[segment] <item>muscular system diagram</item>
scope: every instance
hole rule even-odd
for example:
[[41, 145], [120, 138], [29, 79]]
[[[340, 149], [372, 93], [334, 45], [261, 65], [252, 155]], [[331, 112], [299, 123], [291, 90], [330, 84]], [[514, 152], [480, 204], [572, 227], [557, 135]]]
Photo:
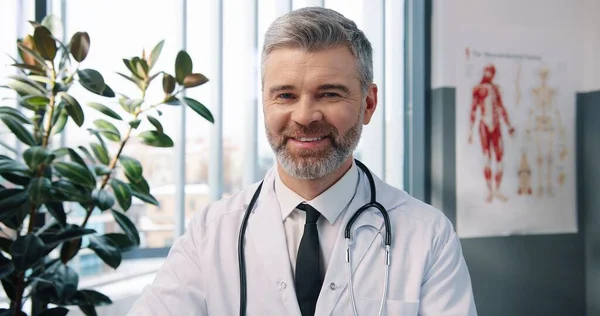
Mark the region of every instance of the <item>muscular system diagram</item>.
[[470, 112], [470, 117], [469, 144], [473, 143], [473, 131], [476, 124], [477, 114], [480, 113], [480, 118], [478, 129], [483, 155], [485, 159], [485, 163], [483, 169], [483, 175], [488, 188], [487, 202], [492, 202], [494, 198], [504, 202], [509, 199], [500, 191], [503, 174], [504, 141], [501, 129], [502, 122], [506, 123], [510, 136], [514, 135], [515, 130], [511, 123], [507, 112], [502, 100], [501, 92], [499, 87], [494, 81], [494, 77], [496, 73], [496, 69], [493, 64], [485, 66], [482, 79], [472, 90], [472, 100]]
[[[559, 110], [555, 105], [553, 101], [556, 91], [547, 84], [547, 80], [549, 73], [549, 69], [542, 69], [539, 73], [540, 85], [532, 89], [533, 103], [529, 112], [526, 131], [528, 145], [533, 142], [535, 148], [536, 174], [536, 193], [538, 197], [546, 196], [554, 196], [553, 175], [555, 165], [556, 145], [560, 146], [557, 154], [560, 162], [564, 162], [567, 156], [568, 151], [564, 145], [566, 141], [565, 128], [562, 123]], [[567, 174], [561, 169], [557, 177], [557, 181], [559, 185], [563, 185]], [[519, 188], [519, 194], [532, 194], [531, 188]], [[529, 164], [526, 152], [522, 153], [522, 167], [524, 162]]]

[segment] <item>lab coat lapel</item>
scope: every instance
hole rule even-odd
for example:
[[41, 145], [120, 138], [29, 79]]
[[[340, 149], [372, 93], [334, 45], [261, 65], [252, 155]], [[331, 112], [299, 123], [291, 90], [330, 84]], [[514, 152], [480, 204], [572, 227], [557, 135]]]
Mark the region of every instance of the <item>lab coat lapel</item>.
[[[254, 249], [257, 253], [264, 266], [265, 276], [271, 280], [274, 285], [284, 281], [288, 286], [286, 291], [280, 291], [281, 297], [288, 311], [288, 315], [301, 315], [293, 285], [294, 284], [286, 243], [286, 239], [278, 203], [273, 188], [273, 176], [266, 176], [261, 194], [257, 202], [253, 213], [249, 218], [247, 229], [246, 246]], [[248, 288], [251, 288], [251, 284], [248, 284]]]
[[[341, 230], [335, 244], [325, 278], [321, 296], [317, 304], [316, 315], [330, 315], [333, 309], [336, 305], [342, 293], [346, 293], [347, 281], [346, 253], [347, 245], [344, 236], [344, 231], [347, 223], [354, 213], [361, 207], [369, 201], [370, 193], [368, 182], [364, 174], [361, 173], [361, 178], [356, 196], [355, 196], [344, 215]], [[381, 239], [376, 237], [380, 235], [379, 231], [383, 232], [383, 219], [375, 208], [369, 208], [361, 214], [354, 224], [351, 230], [352, 243], [350, 252], [352, 271], [354, 273], [367, 253], [367, 251], [373, 247], [380, 247], [382, 243]]]

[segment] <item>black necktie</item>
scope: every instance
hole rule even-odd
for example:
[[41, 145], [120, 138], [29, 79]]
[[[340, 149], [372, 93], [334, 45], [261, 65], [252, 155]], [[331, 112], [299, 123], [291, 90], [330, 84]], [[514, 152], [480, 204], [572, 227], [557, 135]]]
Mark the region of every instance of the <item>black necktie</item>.
[[296, 264], [295, 283], [296, 293], [302, 316], [314, 316], [316, 305], [323, 281], [321, 271], [320, 247], [318, 233], [316, 224], [320, 214], [318, 211], [308, 204], [301, 204], [296, 207], [306, 212], [306, 222], [304, 228], [304, 232], [300, 244], [297, 256]]

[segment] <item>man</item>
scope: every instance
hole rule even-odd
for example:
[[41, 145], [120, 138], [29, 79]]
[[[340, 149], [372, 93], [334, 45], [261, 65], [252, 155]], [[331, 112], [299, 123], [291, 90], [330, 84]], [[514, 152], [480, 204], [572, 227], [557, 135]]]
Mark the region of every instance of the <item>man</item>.
[[261, 185], [256, 184], [231, 197], [214, 203], [194, 215], [184, 236], [177, 240], [152, 285], [148, 286], [128, 315], [239, 315], [241, 303], [238, 237], [246, 209], [261, 186], [249, 217], [243, 247], [246, 287], [245, 312], [249, 315], [376, 315], [380, 309], [384, 285], [388, 281], [383, 307], [384, 315], [463, 316], [476, 315], [469, 274], [461, 252], [460, 244], [451, 224], [442, 213], [375, 178], [377, 200], [389, 212], [392, 240], [389, 274], [385, 268], [385, 250], [381, 248], [384, 220], [375, 207], [365, 211], [351, 227], [352, 241], [350, 254], [351, 280], [347, 275], [345, 227], [354, 212], [369, 201], [371, 193], [367, 176], [352, 158], [364, 124], [368, 124], [377, 106], [377, 87], [373, 82], [371, 45], [354, 23], [334, 11], [320, 8], [306, 8], [291, 12], [275, 21], [266, 33], [262, 63], [263, 108], [268, 139], [277, 157], [277, 167], [270, 170]]
[[[495, 65], [487, 65], [484, 69], [483, 76], [481, 82], [474, 87], [472, 91], [472, 101], [470, 115], [470, 125], [468, 141], [471, 145], [473, 137], [473, 130], [478, 110], [481, 114], [479, 126], [479, 133], [483, 154], [485, 158], [484, 177], [488, 188], [487, 203], [492, 202], [494, 198], [504, 202], [508, 200], [506, 196], [500, 192], [500, 187], [503, 175], [503, 164], [504, 144], [501, 131], [501, 120], [504, 120], [509, 130], [511, 137], [514, 133], [514, 128], [511, 124], [505, 107], [502, 100], [499, 86], [493, 81], [496, 71]], [[494, 157], [496, 170], [492, 181], [492, 156]]]

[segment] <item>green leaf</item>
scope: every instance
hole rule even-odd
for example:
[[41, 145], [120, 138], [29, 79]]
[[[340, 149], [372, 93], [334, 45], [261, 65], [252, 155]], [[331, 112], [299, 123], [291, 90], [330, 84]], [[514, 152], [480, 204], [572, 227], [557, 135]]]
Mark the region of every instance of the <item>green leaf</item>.
[[95, 165], [94, 167], [94, 171], [96, 175], [101, 176], [103, 176], [111, 173], [111, 169], [104, 165]]
[[14, 271], [14, 267], [11, 259], [7, 258], [0, 252], [0, 278], [3, 279], [8, 276]]
[[28, 187], [29, 198], [31, 203], [35, 205], [42, 205], [50, 198], [52, 185], [50, 179], [43, 177], [36, 177], [31, 180]]
[[91, 305], [79, 305], [80, 310], [87, 316], [98, 316], [98, 315], [95, 309], [95, 306]]
[[0, 109], [0, 116], [6, 116], [14, 118], [16, 120], [22, 124], [26, 124], [31, 125], [33, 124], [25, 115], [18, 110], [11, 107], [5, 106], [1, 106]]
[[3, 159], [1, 160], [0, 161], [0, 174], [10, 172], [16, 172], [29, 173], [29, 168], [25, 165], [18, 161], [17, 161], [10, 159]]
[[193, 63], [189, 55], [186, 51], [182, 50], [177, 54], [175, 65], [175, 77], [178, 84], [183, 84], [184, 78], [188, 75], [192, 73], [193, 67]]
[[96, 163], [96, 161], [89, 151], [83, 146], [78, 146], [78, 147], [84, 154], [88, 160], [92, 163]]
[[125, 234], [119, 233], [110, 233], [102, 235], [106, 238], [121, 251], [126, 251], [132, 248], [136, 247], [136, 246], [132, 240]]
[[31, 267], [44, 257], [45, 253], [45, 246], [42, 240], [38, 237], [32, 234], [28, 234], [17, 238], [11, 245], [11, 252], [13, 264], [18, 271], [24, 271]]
[[149, 186], [145, 178], [141, 176], [137, 179], [129, 177], [126, 173], [126, 177], [130, 182], [129, 184], [132, 191], [136, 191], [142, 193], [147, 194], [151, 191], [150, 190]]
[[176, 85], [176, 81], [174, 77], [167, 73], [164, 73], [163, 76], [162, 84], [163, 86], [163, 90], [165, 93], [166, 94], [171, 94], [175, 89]]
[[66, 214], [64, 208], [63, 203], [59, 202], [47, 202], [45, 205], [48, 211], [58, 222], [61, 226], [65, 226], [66, 222]]
[[156, 128], [159, 133], [163, 133], [163, 128], [161, 124], [157, 119], [152, 116], [148, 115], [147, 117], [151, 124]]
[[202, 85], [208, 82], [209, 80], [207, 77], [202, 74], [198, 73], [192, 73], [194, 74], [190, 74], [185, 77], [183, 82], [183, 86], [187, 88], [190, 88]]
[[32, 108], [38, 110], [42, 110], [46, 109], [47, 105], [48, 105], [50, 100], [47, 97], [43, 96], [37, 96], [33, 95], [35, 96], [28, 96], [24, 97], [21, 99], [21, 103], [25, 105], [28, 108]]
[[23, 42], [17, 42], [17, 47], [22, 51], [24, 56], [27, 56], [27, 59], [33, 58], [35, 61], [30, 60], [26, 60], [27, 62], [25, 63], [33, 65], [33, 62], [37, 61], [40, 64], [36, 65], [43, 68], [43, 69], [47, 69], [47, 66], [44, 58], [37, 52], [26, 46], [29, 43]]
[[110, 159], [107, 152], [102, 145], [101, 145], [97, 143], [90, 143], [90, 146], [92, 149], [96, 158], [102, 163], [106, 165], [110, 164]]
[[131, 189], [128, 184], [118, 179], [111, 179], [111, 186], [117, 200], [123, 211], [127, 211], [131, 206], [132, 200], [132, 196]]
[[27, 78], [34, 81], [47, 84], [51, 84], [51, 79], [45, 76], [35, 75], [28, 75]]
[[96, 127], [100, 130], [100, 133], [108, 139], [117, 142], [121, 140], [121, 135], [119, 131], [111, 122], [102, 119], [98, 119], [93, 122]]
[[56, 297], [50, 300], [50, 303], [59, 304], [67, 300], [75, 294], [77, 290], [79, 279], [77, 272], [72, 268], [65, 264], [58, 264], [55, 268], [47, 270], [44, 274], [39, 277], [44, 283], [49, 284], [55, 289]]
[[114, 111], [108, 107], [102, 104], [93, 102], [87, 103], [87, 107], [88, 106], [110, 117], [118, 120], [122, 120], [121, 116], [119, 115]]
[[55, 155], [49, 149], [43, 148], [40, 146], [32, 146], [23, 152], [23, 158], [25, 162], [31, 170], [36, 170], [40, 164], [47, 163], [54, 159]]
[[111, 98], [115, 97], [116, 95], [115, 93], [109, 85], [105, 85], [105, 88], [101, 94], [101, 96]]
[[57, 245], [60, 243], [68, 241], [75, 239], [92, 234], [96, 233], [96, 230], [87, 228], [83, 228], [77, 225], [69, 224], [58, 233], [52, 233], [46, 242], [49, 245]]
[[73, 182], [84, 186], [90, 188], [95, 188], [96, 184], [94, 176], [89, 169], [78, 164], [71, 162], [55, 162], [54, 165], [54, 169], [63, 177]]
[[80, 165], [87, 168], [88, 167], [86, 162], [85, 161], [75, 150], [71, 148], [67, 148], [68, 153], [71, 161]]
[[211, 112], [202, 104], [196, 100], [188, 97], [184, 97], [182, 101], [208, 121], [212, 123], [214, 123], [214, 119]]
[[78, 70], [77, 73], [79, 77], [79, 81], [82, 86], [91, 92], [101, 95], [105, 89], [106, 85], [103, 76], [97, 71], [93, 69], [84, 69], [82, 70]]
[[9, 65], [17, 68], [30, 70], [34, 73], [44, 73], [44, 71], [42, 68], [27, 64], [19, 63], [17, 63]]
[[12, 244], [13, 240], [2, 237], [0, 237], [0, 249], [5, 252], [10, 253], [10, 247]]
[[132, 157], [124, 155], [120, 155], [119, 159], [124, 169], [125, 174], [129, 177], [136, 180], [142, 177], [143, 169], [143, 168], [140, 162], [136, 159]]
[[53, 307], [55, 308], [48, 309], [36, 315], [37, 316], [66, 316], [69, 311], [69, 309], [62, 307]]
[[46, 27], [42, 26], [39, 26], [35, 28], [33, 36], [34, 38], [35, 46], [37, 50], [44, 59], [51, 61], [53, 61], [56, 55], [57, 49], [56, 43], [50, 31]]
[[90, 236], [88, 248], [92, 250], [108, 265], [115, 269], [120, 265], [122, 259], [121, 254], [119, 250], [110, 240], [105, 237], [101, 236], [92, 235]]
[[27, 202], [28, 198], [27, 191], [22, 189], [12, 188], [10, 189], [0, 190], [0, 222], [10, 218], [19, 212], [21, 206]]
[[53, 126], [51, 130], [51, 136], [61, 133], [64, 129], [68, 120], [69, 114], [67, 110], [65, 109], [61, 109], [58, 115], [57, 121], [56, 122]]
[[90, 38], [88, 33], [84, 32], [76, 32], [72, 37], [70, 43], [70, 51], [74, 59], [78, 62], [82, 62], [86, 57], [89, 51], [90, 43]]
[[95, 190], [92, 195], [93, 198], [96, 206], [102, 211], [106, 210], [110, 208], [114, 205], [115, 201], [115, 200], [110, 193], [105, 190]]
[[24, 143], [30, 146], [35, 146], [36, 142], [32, 134], [21, 124], [15, 119], [11, 117], [5, 116], [0, 117], [0, 118], [4, 123], [19, 140]]
[[137, 120], [133, 120], [129, 122], [129, 124], [132, 128], [137, 129], [139, 126], [141, 122], [141, 120], [139, 119], [135, 119]]
[[138, 135], [142, 140], [144, 144], [155, 147], [173, 147], [174, 145], [173, 141], [167, 134], [154, 131], [146, 131], [139, 134]]
[[82, 239], [81, 238], [78, 238], [63, 242], [60, 252], [60, 258], [63, 263], [67, 263], [68, 262], [77, 254], [81, 247], [82, 243]]
[[119, 103], [122, 107], [127, 113], [134, 114], [137, 108], [140, 107], [144, 100], [142, 99], [130, 99], [126, 97], [123, 97], [119, 99]]
[[150, 194], [148, 193], [143, 193], [136, 191], [132, 191], [132, 195], [147, 203], [148, 203], [152, 204], [156, 206], [160, 206], [159, 202]]
[[140, 239], [138, 231], [136, 228], [134, 223], [123, 213], [113, 209], [111, 211], [115, 219], [119, 225], [134, 244], [137, 246], [140, 244]]
[[67, 93], [61, 92], [59, 94], [63, 100], [67, 103], [66, 109], [69, 114], [77, 125], [80, 127], [83, 125], [84, 121], [84, 113], [82, 108], [78, 101], [73, 97]]
[[44, 92], [40, 90], [30, 83], [17, 80], [11, 80], [5, 84], [8, 86], [8, 87], [16, 92], [21, 96], [44, 96]]
[[76, 305], [80, 306], [84, 305], [89, 306], [103, 306], [112, 304], [112, 301], [105, 295], [101, 293], [94, 290], [83, 289], [76, 292], [73, 297], [68, 300], [68, 305]]
[[55, 197], [62, 201], [71, 201], [85, 203], [91, 201], [91, 193], [93, 188], [86, 188], [78, 184], [72, 182], [68, 180], [61, 179], [57, 181], [53, 182], [53, 188], [56, 192]]
[[164, 44], [164, 40], [162, 40], [153, 48], [149, 57], [148, 63], [149, 69], [152, 69], [159, 57], [162, 50]]

